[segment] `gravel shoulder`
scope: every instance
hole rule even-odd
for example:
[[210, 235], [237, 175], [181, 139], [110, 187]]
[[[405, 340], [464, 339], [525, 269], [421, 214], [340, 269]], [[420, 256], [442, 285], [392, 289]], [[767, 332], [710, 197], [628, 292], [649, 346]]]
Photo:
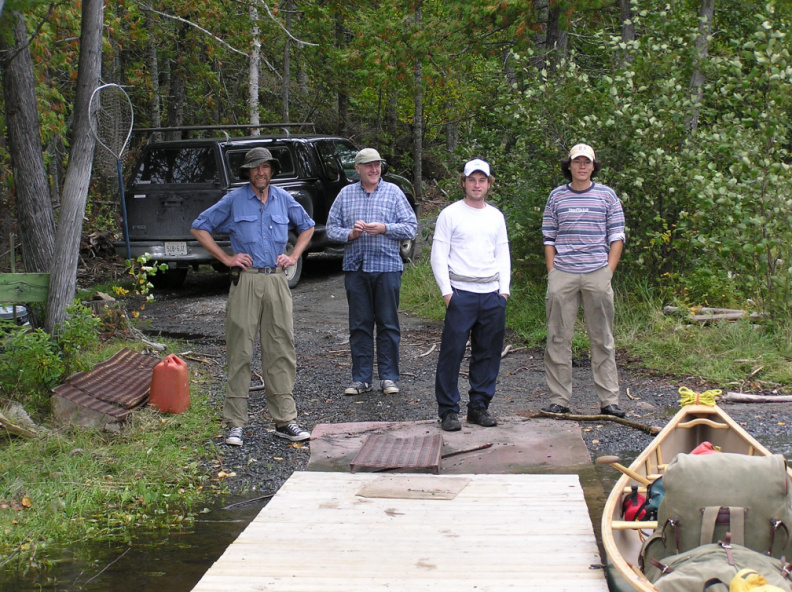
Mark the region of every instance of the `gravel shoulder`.
[[[405, 421], [435, 419], [434, 378], [442, 325], [401, 313], [402, 338], [400, 394], [387, 396], [376, 390], [361, 396], [343, 396], [343, 390], [351, 380], [346, 301], [340, 259], [310, 256], [306, 261], [301, 282], [293, 291], [295, 332], [298, 366], [295, 393], [300, 423], [310, 431], [316, 424], [367, 421]], [[190, 350], [219, 356], [211, 369], [215, 380], [210, 387], [220, 417], [224, 384], [224, 320], [227, 283], [223, 276], [212, 273], [191, 273], [181, 290], [156, 292], [156, 299], [141, 312], [141, 328], [150, 335], [163, 335], [188, 341]], [[250, 420], [243, 447], [229, 447], [223, 443], [224, 428], [218, 420], [216, 443], [222, 469], [237, 474], [226, 481], [233, 494], [255, 492], [274, 493], [293, 471], [304, 469], [310, 456], [310, 445], [294, 445], [275, 437], [262, 391], [253, 391], [250, 398]], [[541, 350], [522, 347], [507, 335], [506, 343], [513, 347], [503, 359], [497, 391], [491, 410], [496, 416], [534, 417], [547, 401]], [[720, 385], [708, 385], [694, 377], [653, 377], [620, 360], [621, 404], [631, 420], [648, 425], [663, 426], [677, 409], [679, 386], [685, 386], [700, 392]], [[792, 424], [792, 405], [786, 403], [724, 405], [728, 413], [770, 449], [788, 456], [792, 450], [788, 426]], [[628, 460], [648, 444], [652, 437], [643, 432], [611, 422], [585, 422], [581, 425], [584, 440], [592, 457], [614, 454]], [[573, 413], [597, 414], [598, 404], [591, 383], [588, 360], [575, 360], [573, 371], [574, 386]], [[261, 369], [258, 348], [253, 359], [253, 371]], [[460, 389], [466, 402], [465, 377], [460, 376]], [[260, 383], [254, 375], [253, 385]]]

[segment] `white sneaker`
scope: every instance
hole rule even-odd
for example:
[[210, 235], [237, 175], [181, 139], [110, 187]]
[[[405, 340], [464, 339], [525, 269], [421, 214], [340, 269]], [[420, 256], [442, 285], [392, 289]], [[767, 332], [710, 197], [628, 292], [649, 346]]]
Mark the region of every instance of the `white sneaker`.
[[396, 394], [400, 392], [398, 385], [394, 381], [390, 380], [382, 380], [380, 384], [380, 388], [384, 394]]
[[310, 433], [305, 430], [295, 423], [291, 423], [284, 426], [276, 427], [274, 434], [277, 436], [295, 442], [305, 441], [310, 439]]
[[226, 438], [225, 443], [228, 445], [239, 446], [243, 446], [243, 438], [242, 440], [243, 428], [241, 427], [232, 427], [229, 432]]
[[368, 392], [372, 390], [370, 383], [360, 382], [354, 382], [353, 384], [346, 388], [344, 394], [349, 396], [350, 395], [359, 395], [363, 393]]

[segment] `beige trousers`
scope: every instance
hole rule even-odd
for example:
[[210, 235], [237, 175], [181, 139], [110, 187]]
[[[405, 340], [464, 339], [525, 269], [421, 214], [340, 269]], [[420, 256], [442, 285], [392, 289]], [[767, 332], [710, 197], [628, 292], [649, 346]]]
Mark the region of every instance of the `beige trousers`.
[[595, 392], [602, 407], [618, 403], [619, 389], [613, 334], [614, 307], [611, 283], [612, 271], [606, 266], [588, 274], [572, 274], [553, 269], [549, 273], [546, 297], [547, 343], [544, 358], [547, 385], [550, 393], [550, 403], [568, 407], [572, 396], [572, 352], [571, 345], [580, 304], [582, 300], [586, 327], [590, 342], [591, 362]]
[[296, 407], [292, 393], [296, 374], [296, 357], [295, 353], [291, 294], [285, 274], [241, 273], [238, 284], [231, 286], [226, 311], [226, 340], [227, 382], [223, 416], [229, 427], [246, 426], [248, 419], [248, 397], [251, 375], [251, 363], [257, 331], [260, 337], [262, 370], [269, 413], [276, 426], [281, 426], [294, 422], [297, 416]]

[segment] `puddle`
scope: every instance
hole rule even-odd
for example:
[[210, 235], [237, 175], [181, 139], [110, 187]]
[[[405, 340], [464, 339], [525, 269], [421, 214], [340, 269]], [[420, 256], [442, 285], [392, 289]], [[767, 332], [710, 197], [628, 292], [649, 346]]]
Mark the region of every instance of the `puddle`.
[[166, 590], [170, 592], [187, 592], [193, 589], [202, 576], [247, 525], [260, 511], [265, 502], [257, 502], [223, 510], [226, 506], [248, 498], [223, 499], [210, 513], [200, 515], [190, 528], [180, 531], [141, 532], [132, 543], [105, 542], [76, 545], [59, 553], [53, 549], [48, 552], [48, 559], [58, 562], [43, 573], [23, 573], [24, 566], [16, 566], [12, 558], [0, 571], [0, 590], [7, 592], [83, 591], [88, 592], [147, 592], [153, 590]]

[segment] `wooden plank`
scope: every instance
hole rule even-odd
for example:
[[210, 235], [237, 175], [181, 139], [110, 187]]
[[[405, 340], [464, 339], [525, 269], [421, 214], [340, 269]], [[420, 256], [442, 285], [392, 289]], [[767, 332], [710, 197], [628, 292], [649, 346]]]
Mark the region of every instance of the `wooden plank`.
[[47, 300], [49, 278], [49, 274], [45, 273], [26, 273], [22, 274], [0, 273], [0, 302], [7, 303], [44, 302]]
[[[507, 590], [608, 592], [602, 569], [590, 569], [601, 562], [583, 494], [577, 475], [463, 475], [471, 481], [453, 499], [371, 498], [358, 496], [365, 486], [384, 476], [370, 473], [339, 473], [297, 472], [287, 482], [194, 588], [194, 592], [271, 590], [285, 592], [424, 592], [491, 592]], [[387, 479], [404, 479], [403, 488], [408, 491], [411, 478], [425, 481], [428, 475], [388, 474]], [[459, 479], [462, 475], [437, 475], [432, 479]]]

